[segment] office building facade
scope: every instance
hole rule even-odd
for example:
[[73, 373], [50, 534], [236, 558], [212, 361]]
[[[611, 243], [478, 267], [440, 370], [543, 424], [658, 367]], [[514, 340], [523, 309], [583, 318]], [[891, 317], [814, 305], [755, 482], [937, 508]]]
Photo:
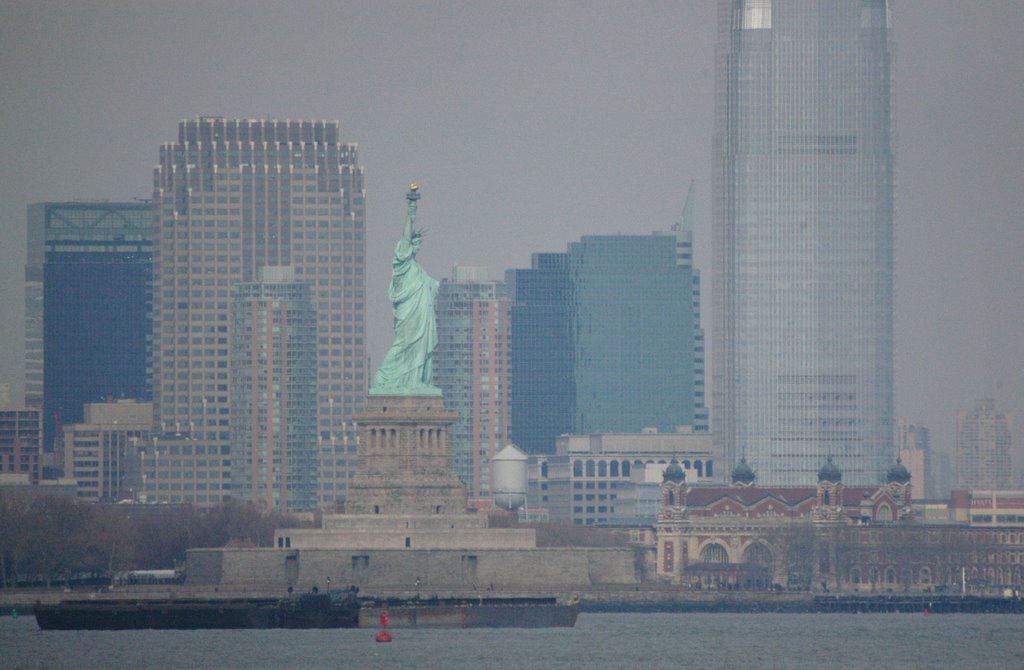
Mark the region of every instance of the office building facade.
[[85, 404], [82, 422], [64, 427], [64, 472], [67, 478], [75, 481], [76, 497], [90, 502], [146, 501], [142, 476], [142, 454], [150, 447], [152, 423], [152, 403], [133, 400], [121, 400], [113, 402]]
[[572, 290], [569, 273], [568, 255], [564, 253], [537, 253], [532, 256], [530, 269], [511, 269], [506, 272], [506, 280], [511, 300], [511, 438], [513, 443], [527, 454], [554, 454], [556, 436], [572, 432], [575, 403], [575, 389], [573, 377], [573, 350], [570, 325]]
[[258, 271], [259, 281], [238, 283], [233, 288], [230, 328], [230, 363], [232, 498], [280, 512], [309, 512], [317, 510], [319, 494], [318, 474], [316, 317], [309, 284], [296, 282], [293, 267], [264, 266]]
[[735, 464], [744, 456], [766, 486], [813, 485], [819, 465], [831, 455], [850, 484], [880, 484], [893, 457], [893, 176], [890, 27], [887, 0], [720, 0], [714, 147], [714, 375], [713, 431], [728, 462]]
[[957, 412], [956, 455], [957, 489], [976, 489], [1003, 490], [1013, 488], [1011, 417], [996, 408], [994, 399], [982, 399], [977, 401], [973, 411], [961, 410]]
[[535, 255], [531, 270], [511, 270], [508, 274], [512, 299], [512, 440], [529, 454], [553, 453], [558, 435], [612, 432], [637, 432], [647, 428], [669, 433], [684, 425], [706, 432], [708, 415], [703, 402], [703, 334], [699, 319], [699, 282], [692, 263], [692, 235], [679, 225], [672, 232], [647, 235], [587, 236], [569, 245], [567, 253]]
[[637, 432], [650, 427], [668, 433], [683, 425], [694, 425], [694, 332], [692, 300], [693, 282], [692, 268], [677, 263], [677, 238], [673, 234], [588, 236], [569, 245], [569, 271], [573, 289], [572, 330], [575, 401], [573, 433]]
[[84, 404], [118, 398], [149, 399], [151, 395], [152, 353], [151, 343], [153, 211], [149, 202], [46, 202], [28, 206], [26, 283], [25, 404], [43, 409], [44, 448], [51, 452], [62, 435], [62, 426], [82, 422]]
[[[317, 438], [347, 451], [322, 460], [323, 467], [341, 469], [340, 487], [328, 493], [332, 501], [344, 498], [344, 483], [355, 464], [355, 438], [351, 418], [363, 404], [367, 385], [365, 342], [365, 241], [363, 176], [356, 145], [340, 141], [338, 122], [247, 120], [204, 117], [179, 123], [178, 141], [161, 146], [160, 163], [153, 174], [157, 226], [154, 254], [154, 408], [156, 428], [177, 449], [180, 435], [202, 440], [205, 453], [229, 458], [231, 442], [229, 376], [230, 305], [235, 284], [257, 282], [259, 269], [266, 266], [293, 266], [296, 282], [309, 284], [316, 314], [317, 396]], [[168, 490], [169, 496], [210, 505], [231, 495], [228, 481], [206, 482], [204, 493]], [[187, 483], [187, 477], [168, 472], [170, 487]]]
[[34, 485], [39, 483], [42, 477], [42, 462], [43, 458], [42, 439], [42, 417], [40, 408], [24, 407], [0, 408], [0, 474], [15, 474], [25, 476], [28, 482]]
[[446, 408], [459, 414], [451, 429], [449, 439], [457, 476], [464, 483], [471, 498], [489, 498], [491, 494], [491, 459], [509, 442], [510, 402], [510, 303], [505, 282], [487, 279], [487, 269], [475, 267], [454, 267], [450, 278], [441, 283], [436, 302], [438, 341], [433, 363], [433, 383], [442, 389]]

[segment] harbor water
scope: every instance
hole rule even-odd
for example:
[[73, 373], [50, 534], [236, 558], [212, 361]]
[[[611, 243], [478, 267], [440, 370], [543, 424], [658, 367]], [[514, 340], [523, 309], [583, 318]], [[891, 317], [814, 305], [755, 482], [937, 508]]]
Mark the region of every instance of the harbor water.
[[601, 614], [583, 613], [575, 628], [523, 629], [395, 630], [393, 643], [375, 643], [373, 629], [304, 630], [152, 631], [40, 631], [32, 616], [0, 617], [0, 666], [4, 668], [432, 668], [456, 669], [517, 668], [881, 668], [1024, 668], [1024, 616], [975, 614]]

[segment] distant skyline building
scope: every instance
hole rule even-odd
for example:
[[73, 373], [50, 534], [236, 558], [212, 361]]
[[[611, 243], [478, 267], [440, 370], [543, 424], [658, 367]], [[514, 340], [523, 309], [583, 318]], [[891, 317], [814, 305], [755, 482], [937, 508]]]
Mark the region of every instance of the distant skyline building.
[[265, 266], [258, 270], [259, 281], [234, 284], [232, 295], [230, 330], [230, 365], [232, 498], [283, 513], [312, 512], [319, 507], [319, 458], [317, 426], [317, 315], [312, 302], [310, 284], [295, 281], [294, 268]]
[[0, 474], [17, 474], [25, 476], [30, 484], [38, 484], [42, 477], [43, 450], [42, 445], [42, 424], [41, 409], [32, 407], [14, 407], [12, 408], [0, 408]]
[[64, 472], [66, 478], [75, 481], [76, 497], [91, 502], [115, 502], [123, 500], [145, 502], [145, 488], [142, 478], [142, 454], [151, 448], [152, 403], [133, 400], [120, 400], [113, 402], [85, 404], [82, 423], [64, 426]]
[[568, 433], [637, 432], [650, 427], [669, 434], [684, 424], [706, 432], [708, 415], [704, 406], [703, 335], [699, 319], [699, 281], [692, 265], [692, 234], [679, 227], [670, 234], [586, 236], [568, 245], [568, 253], [536, 255], [532, 270], [511, 270], [507, 275], [512, 293], [513, 442], [529, 454], [553, 453], [555, 437]]
[[149, 201], [128, 202], [46, 202], [29, 205], [27, 221], [27, 260], [25, 276], [25, 404], [43, 408], [44, 448], [51, 452], [63, 426], [82, 422], [84, 404], [119, 398], [149, 400], [152, 392], [152, 274], [153, 210]]
[[911, 483], [915, 497], [919, 499], [935, 497], [942, 495], [936, 491], [933, 481], [934, 477], [932, 473], [933, 463], [930, 441], [930, 432], [928, 428], [910, 423], [903, 419], [897, 420], [896, 445], [900, 459], [911, 475]]
[[981, 399], [976, 401], [974, 411], [963, 410], [957, 411], [956, 452], [957, 489], [1003, 490], [1012, 488], [1014, 483], [1012, 467], [1012, 418], [1007, 414], [996, 409], [994, 399]]
[[[338, 122], [223, 119], [219, 117], [201, 117], [180, 122], [177, 142], [163, 144], [154, 177], [154, 203], [158, 221], [154, 258], [154, 412], [161, 443], [185, 456], [185, 450], [201, 446], [204, 458], [180, 458], [181, 473], [164, 463], [153, 469], [167, 476], [167, 500], [211, 504], [230, 496], [230, 467], [212, 469], [210, 453], [230, 462], [231, 442], [229, 376], [230, 305], [235, 284], [257, 282], [259, 269], [266, 266], [293, 266], [297, 282], [309, 284], [317, 319], [317, 435], [323, 442], [347, 451], [324, 461], [347, 475], [355, 468], [355, 432], [351, 417], [363, 406], [367, 384], [365, 317], [365, 230], [363, 176], [356, 145], [340, 141]], [[184, 487], [191, 482], [188, 467], [205, 474], [208, 467], [218, 479], [202, 481], [205, 490]], [[341, 486], [330, 493], [334, 502], [343, 499], [346, 476], [330, 478]]]
[[744, 456], [765, 486], [814, 486], [819, 469], [830, 455], [849, 484], [878, 485], [894, 460], [893, 355], [893, 226], [892, 61], [887, 0], [719, 0], [713, 183], [714, 371], [713, 434], [728, 463], [735, 464]]
[[449, 438], [457, 476], [464, 483], [471, 498], [491, 497], [491, 460], [509, 441], [510, 403], [510, 305], [506, 282], [488, 279], [486, 268], [458, 266], [452, 269], [451, 277], [440, 284], [436, 303], [438, 343], [433, 362], [433, 381], [443, 392], [446, 409], [457, 411], [459, 418], [451, 429]]

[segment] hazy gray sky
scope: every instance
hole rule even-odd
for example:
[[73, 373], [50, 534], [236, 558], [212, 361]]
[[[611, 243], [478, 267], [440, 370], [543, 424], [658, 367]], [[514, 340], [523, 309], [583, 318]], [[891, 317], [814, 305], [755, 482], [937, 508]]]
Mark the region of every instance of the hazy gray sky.
[[[564, 251], [566, 243], [588, 233], [643, 233], [667, 227], [679, 217], [690, 178], [697, 180], [698, 260], [710, 292], [710, 174], [716, 2], [360, 2], [0, 0], [0, 338], [0, 381], [9, 381], [17, 398], [22, 388], [24, 230], [27, 204], [44, 200], [149, 198], [160, 143], [176, 139], [178, 121], [200, 115], [340, 120], [344, 138], [358, 143], [366, 170], [371, 351], [376, 365], [391, 339], [387, 294], [390, 248], [403, 222], [405, 186], [414, 179], [421, 183], [420, 222], [430, 230], [420, 258], [435, 277], [447, 276], [453, 264], [488, 265], [497, 277], [507, 267], [527, 267], [531, 251]], [[1018, 416], [1016, 444], [1024, 443], [1024, 110], [1024, 3], [1019, 0], [894, 0], [893, 16], [896, 60], [897, 174], [897, 414], [930, 427], [939, 448], [953, 444], [954, 411], [988, 395]], [[710, 327], [710, 293], [705, 296], [705, 326]]]

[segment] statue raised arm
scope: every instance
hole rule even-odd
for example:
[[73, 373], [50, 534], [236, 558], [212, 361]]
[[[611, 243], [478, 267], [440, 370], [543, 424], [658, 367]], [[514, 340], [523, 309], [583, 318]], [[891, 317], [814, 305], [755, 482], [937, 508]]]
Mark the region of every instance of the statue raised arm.
[[430, 277], [415, 259], [423, 237], [423, 231], [414, 229], [419, 197], [418, 186], [413, 182], [407, 195], [408, 213], [401, 238], [396, 245], [392, 263], [392, 276], [389, 288], [389, 298], [393, 307], [394, 340], [378, 371], [369, 393], [373, 395], [441, 395], [440, 389], [432, 385], [432, 357], [438, 341], [434, 304], [439, 285], [438, 281]]

